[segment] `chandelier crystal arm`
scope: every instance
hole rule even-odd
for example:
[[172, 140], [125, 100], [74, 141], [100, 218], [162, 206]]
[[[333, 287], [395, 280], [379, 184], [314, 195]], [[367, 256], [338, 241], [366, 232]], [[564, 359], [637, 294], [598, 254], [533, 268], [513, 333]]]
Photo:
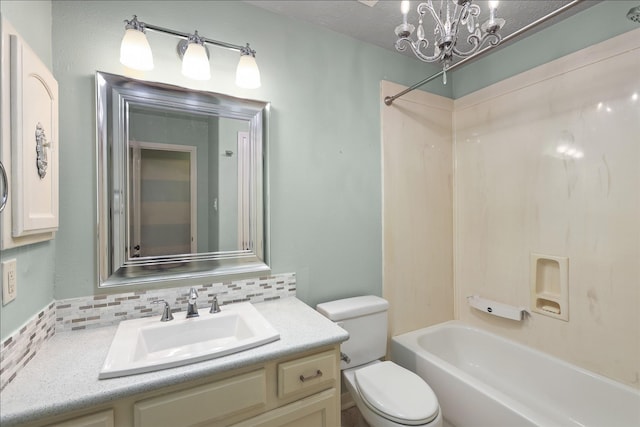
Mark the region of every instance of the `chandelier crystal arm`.
[[436, 13], [435, 9], [432, 6], [431, 0], [427, 3], [420, 3], [417, 7], [417, 11], [420, 16], [420, 23], [427, 12], [431, 13], [433, 20], [436, 26], [434, 30], [434, 34], [438, 32], [443, 35], [445, 34], [445, 30], [444, 25], [441, 21], [440, 17]]
[[460, 51], [455, 45], [453, 48], [453, 53], [457, 56], [462, 57], [466, 57], [474, 54], [480, 50], [484, 46], [488, 45], [492, 47], [497, 45], [501, 42], [502, 38], [499, 34], [486, 34], [484, 37], [480, 38], [474, 35], [470, 35], [467, 40], [472, 47], [472, 48], [466, 51]]
[[440, 56], [444, 55], [444, 52], [439, 52], [441, 53], [436, 55], [430, 56], [423, 52], [428, 46], [428, 40], [423, 40], [413, 41], [408, 37], [404, 37], [397, 40], [395, 46], [398, 51], [402, 51], [406, 50], [406, 47], [409, 46], [416, 57], [417, 57], [424, 62], [433, 62], [438, 61]]

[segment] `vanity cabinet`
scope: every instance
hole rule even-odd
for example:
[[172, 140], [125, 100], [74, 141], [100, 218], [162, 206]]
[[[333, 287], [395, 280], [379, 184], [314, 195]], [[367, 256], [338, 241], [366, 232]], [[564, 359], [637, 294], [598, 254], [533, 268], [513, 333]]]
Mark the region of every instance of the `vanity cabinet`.
[[197, 380], [115, 400], [104, 406], [90, 408], [29, 424], [29, 427], [43, 426], [72, 427], [140, 427], [234, 426], [243, 427], [253, 426], [274, 427], [278, 426], [335, 427], [340, 425], [340, 392], [339, 345], [331, 345], [218, 374]]

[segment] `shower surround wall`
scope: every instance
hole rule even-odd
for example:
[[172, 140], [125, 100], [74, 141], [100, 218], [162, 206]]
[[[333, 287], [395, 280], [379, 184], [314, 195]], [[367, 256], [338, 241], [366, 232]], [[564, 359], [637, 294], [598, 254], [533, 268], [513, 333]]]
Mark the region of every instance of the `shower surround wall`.
[[[384, 295], [403, 309], [390, 312], [392, 335], [436, 323], [451, 309], [455, 318], [497, 333], [633, 387], [640, 389], [640, 139], [640, 30], [634, 30], [520, 74], [456, 100], [450, 108], [441, 97], [418, 90], [394, 102], [390, 108], [382, 105], [382, 98], [405, 88], [383, 81], [381, 101], [383, 161]], [[522, 322], [499, 318], [469, 308], [465, 297], [475, 294], [515, 306], [531, 307], [530, 278], [531, 253], [568, 258], [568, 322], [534, 312]], [[433, 220], [451, 211], [447, 176], [453, 173], [453, 248], [446, 242], [447, 224]], [[452, 162], [443, 155], [447, 142], [454, 139]], [[453, 279], [446, 273], [448, 253], [453, 259]], [[397, 156], [406, 160], [406, 168], [394, 161]]]
[[[635, 30], [490, 86], [455, 101], [454, 108], [456, 204], [455, 282], [457, 318], [493, 331], [640, 389], [640, 30]], [[530, 253], [569, 257], [569, 318], [567, 322], [534, 313], [521, 324], [472, 310], [466, 303], [465, 296], [476, 294], [518, 306], [530, 307]]]
[[[383, 239], [383, 296], [390, 302], [389, 317], [389, 335], [393, 336], [438, 323], [453, 319], [453, 222], [452, 119], [453, 103], [451, 99], [420, 91], [414, 91], [394, 102], [392, 106], [382, 108]], [[384, 80], [381, 84], [381, 96], [400, 92], [404, 87]]]

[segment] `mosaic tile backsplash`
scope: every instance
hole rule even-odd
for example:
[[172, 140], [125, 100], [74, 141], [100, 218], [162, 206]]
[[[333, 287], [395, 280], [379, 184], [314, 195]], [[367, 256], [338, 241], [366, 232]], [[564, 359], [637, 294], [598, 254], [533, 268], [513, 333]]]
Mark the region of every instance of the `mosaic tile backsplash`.
[[12, 335], [3, 341], [0, 347], [0, 392], [10, 382], [15, 378], [21, 368], [22, 368], [34, 357], [42, 345], [51, 337], [55, 334], [55, 302], [51, 302], [48, 306], [38, 313], [23, 326]]
[[[157, 315], [161, 315], [163, 306], [152, 302], [162, 299], [168, 302], [173, 313], [182, 311], [186, 313], [189, 287], [172, 288], [105, 295], [98, 295], [56, 301], [56, 332], [93, 328], [116, 324], [123, 320]], [[274, 276], [203, 285], [196, 288], [198, 295], [197, 305], [200, 309], [211, 305], [214, 294], [218, 297], [219, 304], [223, 305], [235, 302], [249, 301], [253, 303], [261, 302], [295, 295], [296, 287], [295, 274], [285, 274]]]
[[[0, 348], [0, 391], [12, 381], [18, 373], [35, 355], [44, 342], [56, 333], [115, 325], [123, 320], [160, 315], [164, 305], [153, 303], [161, 298], [170, 304], [173, 313], [186, 311], [189, 287], [172, 288], [104, 295], [97, 295], [54, 301], [3, 342]], [[272, 276], [209, 284], [196, 287], [198, 294], [197, 304], [199, 308], [209, 307], [216, 294], [220, 305], [246, 301], [257, 303], [296, 295], [296, 277], [294, 272]]]

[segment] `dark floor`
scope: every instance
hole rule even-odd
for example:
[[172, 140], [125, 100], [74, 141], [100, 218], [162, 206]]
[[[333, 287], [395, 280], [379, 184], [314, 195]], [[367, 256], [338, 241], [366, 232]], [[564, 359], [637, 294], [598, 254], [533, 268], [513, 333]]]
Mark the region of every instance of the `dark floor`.
[[364, 420], [360, 412], [356, 406], [346, 409], [341, 412], [341, 427], [369, 427], [368, 423]]

